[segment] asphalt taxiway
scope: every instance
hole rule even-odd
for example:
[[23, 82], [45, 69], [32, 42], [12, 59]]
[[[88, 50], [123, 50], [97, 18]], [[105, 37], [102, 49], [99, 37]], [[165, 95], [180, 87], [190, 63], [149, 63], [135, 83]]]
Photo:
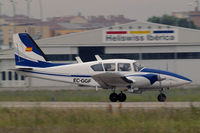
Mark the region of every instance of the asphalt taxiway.
[[173, 109], [188, 108], [195, 107], [199, 108], [200, 106], [200, 102], [126, 102], [122, 103], [116, 102], [117, 103], [105, 102], [0, 102], [0, 107], [3, 108], [3, 107], [10, 108], [33, 108], [37, 107], [42, 108], [68, 108], [72, 109], [81, 108], [90, 109], [88, 108], [101, 109], [142, 109], [148, 109], [167, 108], [175, 108]]

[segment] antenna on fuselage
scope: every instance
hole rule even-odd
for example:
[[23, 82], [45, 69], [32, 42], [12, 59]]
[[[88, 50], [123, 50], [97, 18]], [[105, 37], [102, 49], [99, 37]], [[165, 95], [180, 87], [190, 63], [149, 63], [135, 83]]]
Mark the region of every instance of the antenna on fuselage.
[[95, 57], [97, 60], [98, 61], [102, 61], [102, 59], [99, 55], [95, 55]]
[[168, 69], [168, 61], [166, 65], [166, 69], [168, 72], [169, 67]]
[[75, 58], [78, 63], [83, 63], [83, 62], [79, 56], [78, 56], [76, 57]]

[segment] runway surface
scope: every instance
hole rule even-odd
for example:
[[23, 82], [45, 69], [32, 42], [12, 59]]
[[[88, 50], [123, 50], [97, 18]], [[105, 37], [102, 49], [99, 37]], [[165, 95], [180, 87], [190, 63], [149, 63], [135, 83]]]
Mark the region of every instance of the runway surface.
[[33, 108], [37, 107], [42, 108], [68, 108], [72, 109], [73, 108], [83, 108], [87, 109], [91, 108], [102, 109], [148, 109], [165, 108], [174, 108], [176, 109], [181, 108], [200, 107], [200, 102], [163, 102], [165, 103], [157, 102], [129, 102], [119, 103], [101, 102], [0, 102], [0, 107], [17, 108]]

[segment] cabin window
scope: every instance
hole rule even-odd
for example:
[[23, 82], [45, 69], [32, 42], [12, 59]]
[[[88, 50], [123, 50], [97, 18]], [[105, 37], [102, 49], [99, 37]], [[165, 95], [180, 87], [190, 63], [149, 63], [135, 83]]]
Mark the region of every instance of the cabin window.
[[118, 71], [131, 71], [131, 65], [128, 63], [118, 63]]
[[92, 65], [91, 68], [95, 71], [103, 71], [103, 67], [102, 64], [94, 64], [96, 65]]
[[139, 64], [135, 63], [133, 63], [134, 70], [135, 72], [139, 72], [143, 67]]
[[115, 71], [115, 63], [105, 63], [104, 65], [105, 71]]

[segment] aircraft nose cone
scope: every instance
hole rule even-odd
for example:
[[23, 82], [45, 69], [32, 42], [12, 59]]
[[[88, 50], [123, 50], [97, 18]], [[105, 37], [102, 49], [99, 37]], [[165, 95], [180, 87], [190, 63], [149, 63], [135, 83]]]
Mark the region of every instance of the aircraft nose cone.
[[192, 80], [188, 78], [187, 79], [186, 81], [185, 79], [186, 84], [192, 83]]
[[192, 82], [192, 80], [184, 76], [176, 74], [177, 75], [178, 75], [177, 79], [178, 78], [183, 80], [185, 84], [188, 84]]

